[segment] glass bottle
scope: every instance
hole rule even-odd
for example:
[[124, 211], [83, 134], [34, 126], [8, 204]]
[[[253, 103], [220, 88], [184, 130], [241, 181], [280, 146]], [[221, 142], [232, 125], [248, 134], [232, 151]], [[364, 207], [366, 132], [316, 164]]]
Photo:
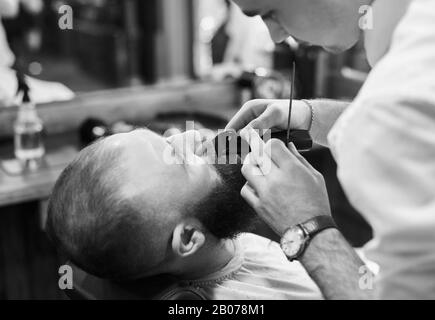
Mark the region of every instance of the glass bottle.
[[45, 153], [45, 150], [42, 137], [43, 129], [43, 125], [42, 120], [38, 117], [35, 106], [29, 99], [28, 88], [26, 88], [23, 93], [23, 101], [21, 105], [19, 105], [17, 118], [14, 124], [14, 145], [15, 157], [24, 163], [28, 163], [30, 161], [38, 161], [42, 159]]

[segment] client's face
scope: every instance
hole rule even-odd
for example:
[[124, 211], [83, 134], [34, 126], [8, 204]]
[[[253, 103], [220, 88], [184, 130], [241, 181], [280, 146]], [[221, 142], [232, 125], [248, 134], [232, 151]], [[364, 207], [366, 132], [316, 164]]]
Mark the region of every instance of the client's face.
[[125, 197], [142, 199], [144, 204], [154, 207], [161, 213], [166, 215], [165, 220], [177, 219], [180, 214], [193, 212], [202, 215], [202, 221], [209, 230], [218, 238], [225, 238], [233, 236], [239, 232], [248, 230], [255, 216], [249, 207], [241, 198], [240, 191], [244, 183], [240, 165], [216, 165], [211, 162], [206, 153], [202, 155], [197, 155], [203, 139], [197, 131], [191, 131], [178, 135], [166, 138], [145, 129], [140, 129], [129, 133], [116, 135], [105, 140], [113, 148], [119, 149], [121, 155], [122, 185], [121, 192]]
[[[153, 202], [158, 205], [159, 211], [164, 212], [174, 211], [174, 208], [180, 207], [194, 199], [202, 198], [218, 183], [220, 178], [213, 166], [207, 165], [205, 159], [195, 155], [195, 144], [201, 141], [193, 139], [177, 139], [176, 136], [169, 138], [165, 138], [145, 129], [140, 129], [128, 133], [115, 135], [106, 139], [106, 145], [119, 150], [123, 176], [121, 192], [128, 197], [144, 195], [148, 203]], [[193, 131], [184, 135], [194, 135]]]

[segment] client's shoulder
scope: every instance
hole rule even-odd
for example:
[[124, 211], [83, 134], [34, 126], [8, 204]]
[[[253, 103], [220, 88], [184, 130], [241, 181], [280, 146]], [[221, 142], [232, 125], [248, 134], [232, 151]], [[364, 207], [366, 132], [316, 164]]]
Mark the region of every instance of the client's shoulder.
[[250, 233], [242, 233], [237, 240], [243, 252], [243, 259], [244, 261], [243, 266], [248, 269], [254, 266], [256, 269], [260, 266], [269, 272], [278, 274], [280, 273], [287, 274], [305, 274], [306, 272], [300, 263], [296, 261], [290, 262], [285, 255], [280, 246], [277, 242], [261, 236]]
[[281, 249], [279, 244], [272, 240], [255, 234], [249, 233], [243, 233], [236, 239], [242, 249], [245, 262], [251, 261], [255, 261], [259, 263], [263, 262], [269, 265], [270, 261], [279, 262], [280, 265], [284, 264], [288, 264], [288, 260]]
[[[240, 281], [256, 284], [255, 288], [259, 291], [258, 281], [268, 283], [267, 288], [273, 292], [274, 298], [281, 299], [323, 299], [320, 291], [301, 264], [296, 261], [290, 262], [287, 258], [277, 242], [261, 236], [249, 233], [242, 233], [237, 240], [240, 247], [243, 248], [243, 262], [242, 266], [239, 270], [237, 277]], [[267, 290], [262, 287], [262, 291]]]
[[279, 244], [277, 242], [267, 238], [251, 233], [241, 233], [238, 237], [237, 239], [241, 245], [242, 245], [245, 250], [259, 250], [257, 249], [264, 250], [266, 249], [271, 250], [269, 249], [277, 250], [281, 251]]

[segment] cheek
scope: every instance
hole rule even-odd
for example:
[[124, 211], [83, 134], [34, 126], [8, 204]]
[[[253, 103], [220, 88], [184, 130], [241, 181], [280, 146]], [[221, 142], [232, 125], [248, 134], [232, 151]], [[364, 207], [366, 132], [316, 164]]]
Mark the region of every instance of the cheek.
[[216, 171], [211, 169], [210, 165], [197, 165], [199, 166], [194, 166], [190, 168], [189, 173], [189, 185], [191, 186], [191, 190], [190, 190], [192, 197], [196, 198], [200, 198], [208, 194], [210, 190], [214, 187], [217, 182], [219, 177]]

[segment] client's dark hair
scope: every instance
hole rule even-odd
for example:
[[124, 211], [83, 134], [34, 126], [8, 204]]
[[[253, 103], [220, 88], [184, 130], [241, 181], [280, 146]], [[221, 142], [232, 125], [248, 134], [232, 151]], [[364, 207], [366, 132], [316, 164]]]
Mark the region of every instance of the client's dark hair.
[[111, 278], [127, 278], [139, 272], [141, 267], [139, 263], [142, 252], [135, 246], [130, 245], [141, 239], [145, 222], [141, 215], [132, 208], [128, 201], [118, 198], [116, 190], [118, 185], [116, 169], [118, 162], [118, 155], [112, 150], [104, 148], [104, 141], [98, 141], [81, 151], [79, 155], [62, 173], [55, 185], [48, 206], [48, 216], [46, 228], [49, 236], [59, 250], [66, 254], [76, 265], [97, 276]]

